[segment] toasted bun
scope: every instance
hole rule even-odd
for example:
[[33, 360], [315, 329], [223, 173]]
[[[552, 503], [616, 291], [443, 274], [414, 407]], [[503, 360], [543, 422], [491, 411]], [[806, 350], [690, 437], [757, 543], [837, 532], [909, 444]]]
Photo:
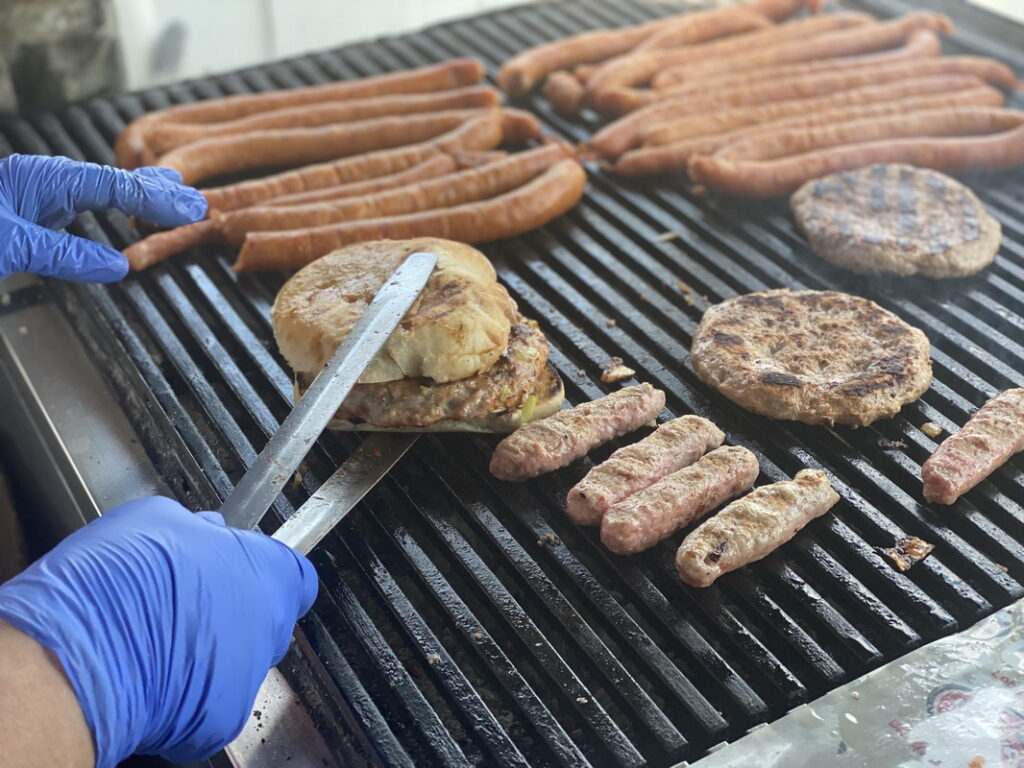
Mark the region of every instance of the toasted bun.
[[[343, 419], [334, 419], [327, 425], [330, 430], [347, 431], [416, 433], [423, 432], [460, 432], [508, 434], [522, 426], [523, 406], [518, 408], [503, 410], [485, 418], [465, 421], [443, 420], [424, 427], [393, 427], [381, 428], [368, 423], [355, 424]], [[564, 400], [564, 385], [558, 373], [548, 364], [543, 374], [538, 380], [533, 394], [535, 398], [530, 421], [534, 421], [548, 416], [558, 411]], [[302, 392], [297, 383], [295, 392], [296, 402]]]
[[506, 352], [512, 323], [517, 317], [516, 305], [503, 286], [497, 283], [495, 270], [487, 258], [469, 245], [436, 238], [420, 238], [409, 240], [387, 240], [358, 243], [331, 253], [304, 267], [281, 288], [272, 310], [274, 332], [280, 350], [295, 372], [315, 375], [322, 369], [388, 277], [408, 255], [419, 250], [436, 253], [439, 261], [424, 291], [400, 325], [360, 378], [360, 383], [378, 383], [407, 378], [426, 378], [442, 383], [466, 378], [489, 368]]

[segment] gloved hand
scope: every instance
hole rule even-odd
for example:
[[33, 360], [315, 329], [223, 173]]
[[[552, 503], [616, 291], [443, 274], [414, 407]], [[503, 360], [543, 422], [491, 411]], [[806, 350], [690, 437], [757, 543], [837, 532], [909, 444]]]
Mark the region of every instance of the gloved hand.
[[207, 209], [205, 198], [195, 189], [182, 185], [180, 173], [170, 169], [151, 167], [129, 171], [57, 157], [26, 155], [12, 155], [0, 161], [0, 278], [15, 272], [26, 272], [72, 280], [109, 283], [124, 278], [128, 269], [127, 261], [119, 252], [103, 244], [56, 231], [68, 225], [80, 211], [115, 208], [161, 226], [172, 227], [203, 219]]
[[170, 499], [157, 497], [124, 504], [66, 538], [56, 548], [0, 588], [0, 617], [55, 653], [63, 665], [94, 738], [97, 768], [112, 768], [131, 753], [155, 754], [183, 764], [209, 756], [230, 742], [243, 728], [268, 667], [279, 662], [287, 650], [296, 620], [308, 611], [317, 594], [317, 575], [309, 561], [285, 545], [261, 534], [226, 528], [218, 512], [191, 513]]

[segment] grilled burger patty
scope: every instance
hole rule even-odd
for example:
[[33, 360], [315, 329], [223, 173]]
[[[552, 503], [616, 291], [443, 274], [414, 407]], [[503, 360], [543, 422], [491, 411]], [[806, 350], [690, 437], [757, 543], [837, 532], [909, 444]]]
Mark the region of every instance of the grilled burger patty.
[[791, 207], [798, 224], [819, 256], [834, 264], [859, 273], [888, 273], [905, 276], [919, 274], [936, 279], [974, 274], [993, 262], [1001, 240], [1001, 227], [969, 188], [940, 172], [898, 164], [877, 164], [854, 171], [835, 173], [806, 183], [791, 197]]
[[508, 350], [492, 367], [473, 376], [455, 381], [439, 384], [426, 379], [405, 379], [373, 384], [356, 384], [338, 413], [338, 418], [357, 423], [366, 422], [381, 428], [398, 427], [425, 427], [443, 420], [468, 421], [486, 418], [499, 411], [519, 408], [544, 379], [548, 355], [547, 340], [536, 324], [520, 316], [517, 324], [511, 327]]
[[759, 414], [812, 424], [862, 426], [896, 414], [904, 404], [916, 400], [929, 386], [931, 379], [930, 345], [924, 333], [867, 299], [837, 292], [773, 290], [739, 296], [707, 309], [693, 337], [691, 360], [699, 378], [742, 407]]

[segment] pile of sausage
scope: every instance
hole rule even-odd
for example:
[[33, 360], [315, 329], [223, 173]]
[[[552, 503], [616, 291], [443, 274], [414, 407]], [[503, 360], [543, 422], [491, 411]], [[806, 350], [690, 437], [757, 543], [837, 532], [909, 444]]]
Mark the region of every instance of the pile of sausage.
[[[539, 121], [530, 113], [501, 107], [499, 92], [479, 84], [485, 73], [479, 60], [458, 59], [427, 67], [325, 85], [204, 101], [149, 113], [127, 125], [115, 146], [118, 164], [126, 168], [155, 164], [179, 171], [185, 183], [195, 185], [230, 174], [276, 173], [227, 185], [203, 188], [211, 213], [203, 222], [148, 236], [124, 251], [133, 269], [140, 270], [194, 245], [222, 241], [240, 248], [237, 270], [296, 269], [336, 248], [366, 240], [432, 236], [473, 243], [508, 237], [539, 227], [573, 207], [583, 194], [587, 176], [569, 147], [542, 136]], [[514, 155], [496, 148], [502, 145], [522, 145], [528, 142], [540, 145]]]
[[[826, 475], [818, 470], [803, 470], [793, 479], [750, 490], [759, 474], [758, 460], [747, 448], [723, 445], [725, 434], [709, 420], [690, 415], [665, 422], [646, 438], [618, 450], [591, 471], [568, 492], [567, 513], [579, 525], [600, 525], [601, 543], [617, 554], [633, 554], [654, 546], [731, 499], [747, 493], [687, 534], [675, 556], [679, 577], [692, 586], [706, 587], [725, 573], [762, 558], [793, 537], [807, 523], [829, 510], [839, 499]], [[505, 438], [495, 449], [489, 470], [501, 480], [522, 481], [567, 465], [599, 445], [654, 421], [665, 405], [665, 394], [645, 383], [530, 423]]]
[[[747, 197], [773, 197], [791, 192], [809, 179], [874, 163], [901, 162], [952, 173], [997, 170], [1024, 163], [1024, 113], [1003, 108], [1005, 95], [1018, 85], [1013, 71], [999, 61], [977, 56], [941, 57], [940, 35], [951, 33], [953, 24], [943, 15], [921, 10], [884, 22], [862, 13], [821, 14], [784, 21], [807, 4], [805, 0], [752, 0], [746, 4], [683, 15], [620, 30], [588, 33], [529, 50], [505, 64], [498, 81], [510, 95], [519, 95], [548, 73], [544, 92], [560, 112], [573, 112], [588, 106], [615, 120], [594, 134], [589, 147], [621, 175], [634, 176], [684, 171], [699, 185]], [[573, 73], [549, 71], [579, 64]]]

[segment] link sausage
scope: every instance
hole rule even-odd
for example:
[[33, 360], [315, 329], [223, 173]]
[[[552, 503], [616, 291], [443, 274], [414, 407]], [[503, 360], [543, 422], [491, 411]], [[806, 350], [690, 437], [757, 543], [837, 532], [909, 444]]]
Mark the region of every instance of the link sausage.
[[655, 419], [665, 406], [665, 393], [647, 383], [619, 390], [599, 399], [581, 404], [527, 424], [502, 440], [495, 449], [490, 464], [490, 474], [504, 481], [522, 481], [563, 467], [584, 456], [592, 449], [615, 438], [633, 431]]
[[721, 445], [724, 440], [724, 433], [710, 421], [697, 416], [687, 415], [662, 424], [655, 432], [638, 442], [618, 449], [604, 462], [595, 467], [569, 491], [566, 504], [567, 513], [574, 522], [581, 525], [597, 525], [610, 507], [675, 471], [691, 464], [706, 452]]
[[547, 77], [541, 93], [557, 113], [566, 117], [572, 117], [578, 113], [583, 103], [585, 89], [582, 83], [572, 74], [566, 71], [559, 71], [551, 74]]
[[614, 553], [622, 555], [634, 554], [649, 548], [700, 518], [726, 501], [739, 495], [752, 487], [759, 473], [759, 465], [755, 455], [744, 447], [728, 446], [715, 449], [692, 464], [663, 478], [655, 483], [609, 508], [601, 522], [600, 538], [603, 544]]
[[[805, 128], [866, 118], [902, 114], [918, 110], [970, 106], [1001, 106], [1005, 99], [999, 90], [986, 85], [957, 91], [949, 94], [929, 95], [893, 101], [858, 105], [815, 112], [798, 117], [765, 122], [720, 134], [687, 139], [673, 143], [659, 144], [650, 140], [663, 131], [657, 125], [642, 148], [626, 152], [614, 163], [614, 171], [625, 176], [641, 176], [686, 171], [690, 158], [697, 155], [711, 155], [730, 142], [771, 130]], [[671, 129], [671, 123], [664, 128]]]
[[676, 555], [676, 566], [682, 581], [696, 587], [707, 587], [723, 574], [765, 557], [790, 539], [808, 523], [831, 509], [840, 498], [823, 471], [805, 469], [797, 473], [794, 479], [760, 487], [738, 500], [731, 503], [713, 517], [703, 523], [686, 537]]
[[246, 237], [235, 267], [238, 271], [300, 268], [326, 253], [348, 244], [369, 240], [410, 238], [431, 236], [473, 244], [514, 236], [541, 226], [571, 209], [582, 197], [586, 184], [586, 173], [577, 161], [568, 159], [560, 162], [526, 185], [489, 200], [399, 216], [338, 224], [310, 229], [252, 233]]
[[252, 114], [299, 105], [343, 99], [358, 99], [400, 93], [417, 93], [446, 90], [476, 84], [483, 78], [486, 70], [480, 61], [473, 59], [457, 59], [429, 66], [359, 79], [303, 88], [282, 90], [259, 94], [246, 94], [182, 105], [145, 114], [128, 125], [121, 133], [115, 143], [115, 155], [118, 165], [127, 168], [136, 167], [145, 149], [148, 129], [160, 122], [218, 122], [237, 119]]
[[[826, 147], [769, 160], [748, 160], [714, 156], [694, 156], [689, 163], [690, 178], [708, 187], [744, 197], [768, 198], [790, 193], [808, 180], [836, 172], [878, 163], [905, 163], [953, 174], [1000, 170], [1024, 163], [1024, 113], [1010, 110], [940, 110], [887, 118], [883, 121], [865, 120], [791, 133], [787, 136], [756, 136], [761, 143], [744, 148], [750, 154], [774, 153], [821, 145]], [[899, 137], [868, 140], [864, 137]], [[728, 145], [718, 152], [730, 154]], [[987, 130], [995, 132], [988, 135], [976, 135]]]

